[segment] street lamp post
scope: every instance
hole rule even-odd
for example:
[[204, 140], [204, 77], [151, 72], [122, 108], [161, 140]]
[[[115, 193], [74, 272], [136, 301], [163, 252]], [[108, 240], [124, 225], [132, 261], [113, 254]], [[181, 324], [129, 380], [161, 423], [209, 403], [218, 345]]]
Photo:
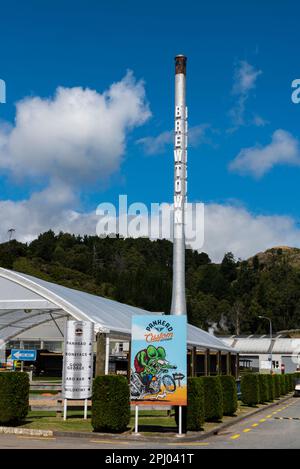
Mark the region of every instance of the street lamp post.
[[271, 318], [264, 316], [258, 316], [259, 319], [265, 319], [269, 321], [270, 327], [270, 339], [271, 343], [270, 356], [271, 365], [270, 370], [271, 375], [273, 370], [273, 366], [272, 349], [272, 322]]

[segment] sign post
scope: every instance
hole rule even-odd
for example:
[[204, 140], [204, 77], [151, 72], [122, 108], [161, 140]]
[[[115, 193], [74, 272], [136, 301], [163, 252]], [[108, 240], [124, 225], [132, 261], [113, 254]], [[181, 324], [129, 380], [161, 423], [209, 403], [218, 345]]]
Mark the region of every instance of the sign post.
[[63, 385], [64, 411], [64, 421], [67, 417], [67, 399], [73, 399], [84, 400], [84, 418], [87, 419], [87, 400], [91, 397], [92, 391], [93, 365], [93, 351], [94, 325], [92, 322], [84, 321], [67, 321], [65, 332], [65, 343], [63, 369]]
[[186, 345], [187, 341], [186, 334], [187, 327], [186, 316], [164, 315], [146, 315], [144, 316], [133, 316], [132, 323], [131, 364], [130, 389], [131, 401], [135, 408], [135, 432], [138, 433], [138, 407], [150, 405], [179, 406], [179, 434], [182, 435], [182, 406], [187, 406], [187, 364]]

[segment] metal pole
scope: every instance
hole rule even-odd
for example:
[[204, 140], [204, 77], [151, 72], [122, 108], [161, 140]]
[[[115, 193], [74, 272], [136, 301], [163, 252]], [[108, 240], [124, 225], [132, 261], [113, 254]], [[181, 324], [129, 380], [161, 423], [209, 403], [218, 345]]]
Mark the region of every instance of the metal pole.
[[87, 419], [88, 405], [88, 401], [86, 398], [84, 401], [84, 417], [85, 421]]
[[174, 196], [173, 231], [173, 278], [172, 295], [171, 314], [176, 315], [186, 315], [185, 274], [185, 206], [187, 199], [187, 119], [186, 96], [186, 64], [187, 58], [182, 55], [175, 56], [175, 127], [174, 150]]
[[270, 371], [271, 375], [273, 372], [273, 363], [272, 346], [272, 322], [270, 318], [269, 317], [270, 327], [270, 341], [271, 343], [270, 348], [271, 346], [270, 351], [270, 358], [271, 362]]
[[64, 399], [64, 412], [63, 419], [64, 421], [67, 420], [67, 399]]
[[179, 406], [178, 423], [178, 434], [175, 436], [179, 437], [183, 437], [184, 436], [182, 430], [182, 406]]
[[108, 336], [106, 338], [105, 355], [105, 375], [108, 375], [109, 371], [109, 350], [110, 340]]
[[135, 433], [136, 435], [140, 434], [138, 432], [138, 405], [136, 405], [135, 408]]
[[265, 316], [261, 316], [261, 315], [257, 317], [260, 319], [265, 319], [269, 321], [270, 327], [270, 362], [271, 360], [270, 368], [270, 372], [272, 375], [273, 371], [273, 362], [272, 345], [272, 322], [271, 318]]

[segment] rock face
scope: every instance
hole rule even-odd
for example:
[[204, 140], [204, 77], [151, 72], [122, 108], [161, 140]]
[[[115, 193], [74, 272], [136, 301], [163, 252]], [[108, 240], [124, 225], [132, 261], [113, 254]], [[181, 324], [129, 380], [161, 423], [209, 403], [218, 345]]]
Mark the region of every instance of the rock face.
[[255, 258], [258, 259], [260, 265], [269, 268], [273, 264], [278, 262], [281, 263], [287, 263], [293, 267], [300, 268], [300, 249], [292, 247], [284, 246], [278, 246], [267, 250], [265, 252], [261, 252], [252, 257], [248, 259], [248, 263], [249, 262], [255, 263]]

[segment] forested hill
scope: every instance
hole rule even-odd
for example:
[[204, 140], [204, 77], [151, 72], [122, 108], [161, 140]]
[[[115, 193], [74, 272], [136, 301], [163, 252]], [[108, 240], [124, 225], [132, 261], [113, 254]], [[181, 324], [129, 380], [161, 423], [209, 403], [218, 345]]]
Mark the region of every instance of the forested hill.
[[[167, 313], [170, 309], [172, 272], [172, 244], [165, 240], [151, 241], [144, 238], [135, 239], [103, 238], [92, 236], [79, 237], [64, 233], [57, 235], [50, 231], [45, 233], [28, 245], [20, 243], [14, 240], [0, 245], [0, 266], [35, 276], [73, 288], [104, 296], [129, 304], [142, 307], [150, 311], [163, 311]], [[211, 325], [220, 333], [265, 333], [269, 329], [266, 321], [259, 320], [257, 315], [266, 315], [272, 317], [275, 331], [300, 328], [300, 249], [281, 247], [271, 249], [246, 261], [236, 261], [232, 253], [226, 253], [221, 264], [213, 264], [207, 254], [187, 250], [187, 293], [189, 321], [207, 330]]]

